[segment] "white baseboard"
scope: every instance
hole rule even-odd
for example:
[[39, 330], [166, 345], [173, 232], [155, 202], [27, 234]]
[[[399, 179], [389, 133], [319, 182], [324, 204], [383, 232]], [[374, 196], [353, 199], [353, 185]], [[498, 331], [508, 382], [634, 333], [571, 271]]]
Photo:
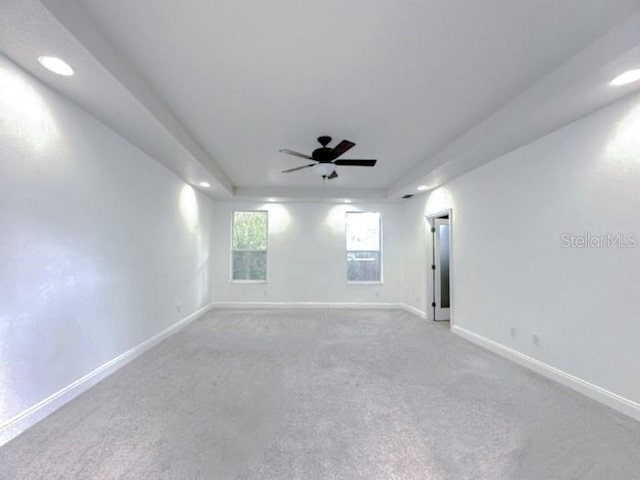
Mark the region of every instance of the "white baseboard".
[[218, 309], [268, 309], [272, 308], [295, 309], [318, 308], [343, 309], [403, 309], [403, 304], [397, 303], [376, 303], [354, 302], [214, 302], [211, 308]]
[[208, 304], [159, 333], [97, 368], [81, 378], [19, 414], [0, 426], [0, 447], [20, 434], [105, 378], [159, 343], [200, 316], [211, 308], [213, 304]]
[[411, 306], [407, 304], [401, 304], [401, 308], [408, 312], [413, 314], [423, 319], [427, 319], [427, 313], [415, 307]]
[[422, 318], [426, 318], [426, 313], [416, 308], [403, 303], [384, 303], [354, 302], [214, 302], [211, 308], [218, 309], [269, 309], [273, 308], [294, 309], [317, 308], [328, 309], [401, 309]]
[[565, 372], [492, 340], [455, 325], [451, 327], [452, 332], [499, 355], [572, 389], [621, 413], [640, 421], [640, 404]]
[[358, 309], [401, 309], [425, 319], [425, 314], [416, 308], [400, 303], [354, 303], [296, 302], [212, 302], [145, 341], [97, 368], [81, 378], [12, 418], [0, 426], [0, 446], [5, 444], [108, 376], [116, 371], [194, 320], [210, 309], [219, 308], [245, 308], [249, 309], [270, 308], [330, 308], [337, 309], [341, 308]]

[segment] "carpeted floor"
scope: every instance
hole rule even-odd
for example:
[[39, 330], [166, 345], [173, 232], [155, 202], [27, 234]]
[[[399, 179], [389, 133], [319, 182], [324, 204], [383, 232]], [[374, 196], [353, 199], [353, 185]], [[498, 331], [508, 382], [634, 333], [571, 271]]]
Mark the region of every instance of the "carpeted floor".
[[430, 323], [401, 311], [333, 310], [213, 311], [127, 366], [0, 449], [0, 478], [13, 480], [46, 479], [209, 479], [269, 479], [532, 480], [636, 480], [640, 478], [640, 424], [452, 335], [445, 324]]

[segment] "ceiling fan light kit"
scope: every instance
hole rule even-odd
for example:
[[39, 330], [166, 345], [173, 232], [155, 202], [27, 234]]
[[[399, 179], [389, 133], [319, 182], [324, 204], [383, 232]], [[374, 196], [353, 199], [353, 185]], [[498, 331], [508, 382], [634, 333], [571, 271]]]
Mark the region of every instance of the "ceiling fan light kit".
[[331, 163], [317, 163], [312, 167], [312, 171], [322, 177], [329, 177], [335, 170], [335, 166]]
[[322, 146], [314, 150], [311, 155], [301, 153], [287, 149], [281, 149], [280, 152], [290, 155], [314, 161], [313, 163], [285, 170], [281, 173], [287, 173], [312, 167], [312, 171], [324, 179], [333, 179], [338, 177], [336, 166], [354, 166], [371, 167], [375, 166], [377, 160], [349, 159], [337, 159], [342, 155], [355, 146], [355, 143], [347, 140], [342, 140], [339, 144], [332, 148], [327, 146], [333, 139], [328, 136], [321, 136], [316, 139]]

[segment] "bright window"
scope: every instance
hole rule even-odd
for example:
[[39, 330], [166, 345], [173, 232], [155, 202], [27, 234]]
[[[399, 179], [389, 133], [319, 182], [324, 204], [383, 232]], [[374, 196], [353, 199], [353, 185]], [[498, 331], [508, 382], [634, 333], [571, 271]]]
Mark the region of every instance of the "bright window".
[[264, 211], [237, 211], [233, 214], [232, 237], [232, 281], [266, 281], [268, 221], [268, 213]]
[[347, 212], [346, 217], [347, 270], [347, 282], [381, 282], [382, 278], [381, 245], [381, 218], [379, 212]]

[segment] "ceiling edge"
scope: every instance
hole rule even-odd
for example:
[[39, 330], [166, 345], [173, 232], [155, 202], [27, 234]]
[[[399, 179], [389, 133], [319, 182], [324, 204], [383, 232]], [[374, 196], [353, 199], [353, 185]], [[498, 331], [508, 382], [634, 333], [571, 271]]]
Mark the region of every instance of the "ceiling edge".
[[366, 188], [347, 188], [297, 187], [235, 187], [233, 200], [239, 201], [244, 200], [263, 200], [271, 198], [276, 201], [299, 200], [310, 201], [314, 200], [345, 201], [345, 200], [387, 202], [391, 201], [386, 194], [386, 189]]
[[73, 1], [55, 0], [39, 0], [44, 7], [86, 48], [88, 52], [128, 90], [193, 157], [195, 161], [207, 170], [215, 179], [219, 186], [229, 194], [233, 192], [234, 186], [223, 169], [195, 139], [161, 98], [151, 87], [148, 83], [124, 58], [111, 44], [104, 39], [92, 23], [82, 6]]
[[612, 88], [608, 85], [612, 78], [631, 66], [640, 64], [640, 10], [636, 12], [515, 97], [501, 108], [410, 171], [388, 189], [388, 196], [393, 198], [416, 192], [419, 185], [433, 189], [486, 163], [552, 132], [621, 98], [638, 90], [638, 84], [620, 88]]

